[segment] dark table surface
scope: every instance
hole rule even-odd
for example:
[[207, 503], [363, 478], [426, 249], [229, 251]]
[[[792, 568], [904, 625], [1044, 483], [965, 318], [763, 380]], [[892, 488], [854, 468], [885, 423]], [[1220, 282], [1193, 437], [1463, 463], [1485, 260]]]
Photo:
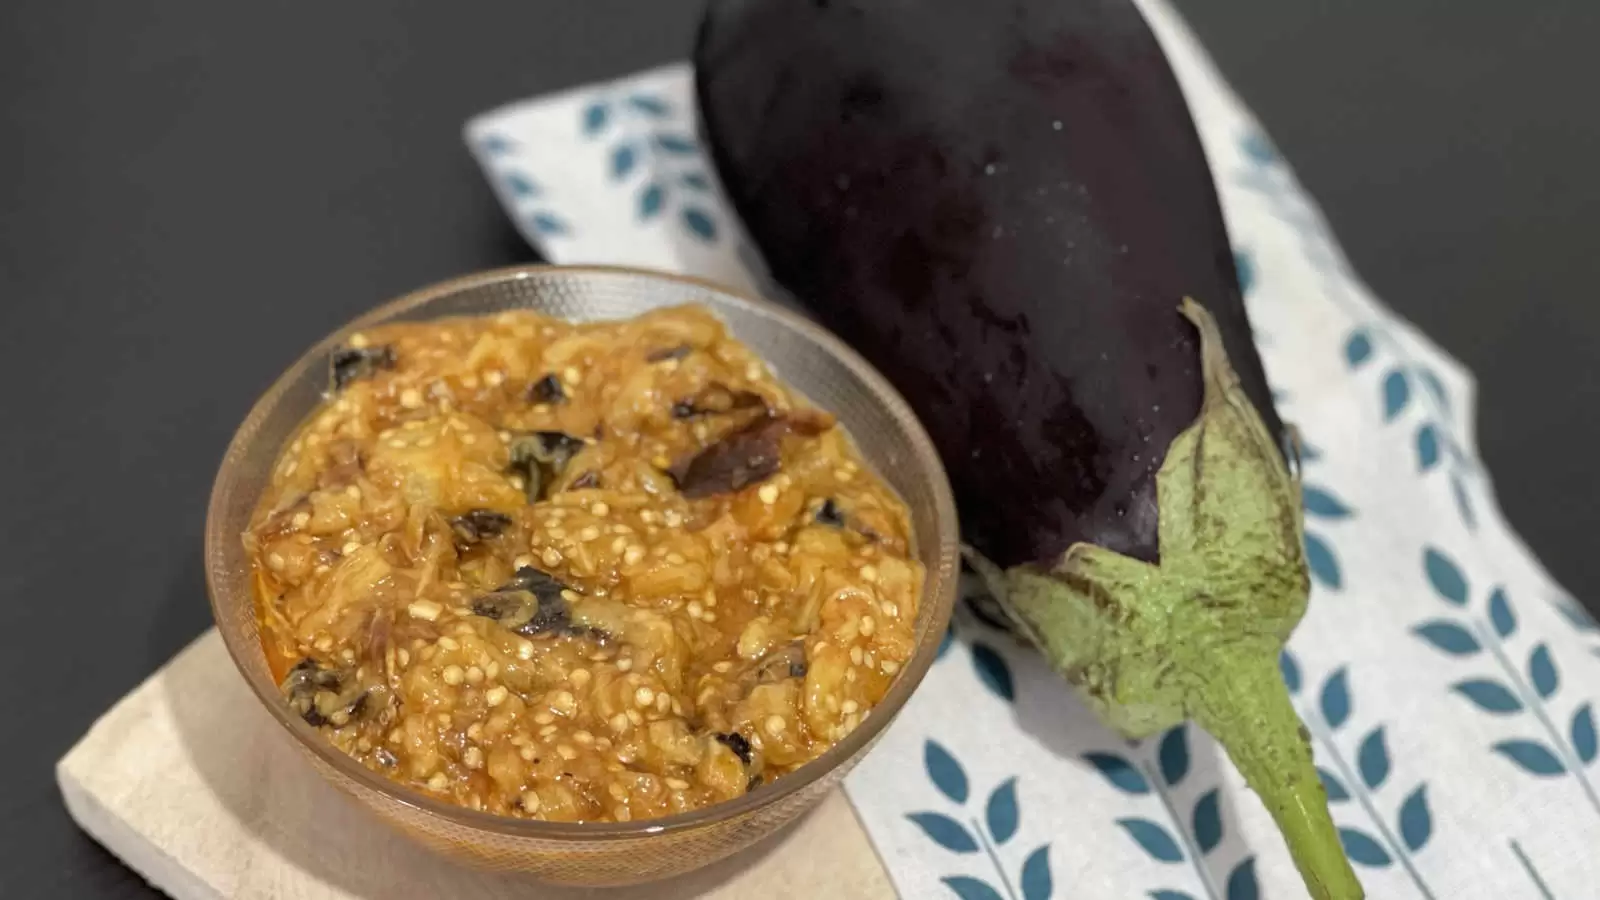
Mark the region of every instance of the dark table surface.
[[[381, 299], [454, 273], [533, 258], [504, 222], [458, 139], [463, 119], [502, 102], [655, 64], [687, 53], [699, 0], [229, 4], [184, 0], [82, 4], [13, 0], [0, 7], [0, 311], [0, 374], [7, 424], [0, 436], [0, 600], [10, 612], [0, 638], [3, 769], [14, 777], [0, 796], [0, 893], [7, 897], [137, 896], [148, 889], [69, 823], [51, 778], [51, 765], [103, 710], [208, 625], [199, 560], [204, 498], [225, 442], [257, 393], [312, 340]], [[1575, 594], [1600, 598], [1600, 506], [1593, 502], [1600, 311], [1593, 223], [1600, 218], [1600, 119], [1592, 114], [1600, 63], [1588, 42], [1600, 29], [1600, 5], [1578, 0], [1515, 4], [1452, 0], [1328, 4], [1309, 0], [1182, 1], [1178, 4], [1328, 212], [1357, 267], [1380, 293], [1480, 375], [1480, 443], [1513, 523]]]

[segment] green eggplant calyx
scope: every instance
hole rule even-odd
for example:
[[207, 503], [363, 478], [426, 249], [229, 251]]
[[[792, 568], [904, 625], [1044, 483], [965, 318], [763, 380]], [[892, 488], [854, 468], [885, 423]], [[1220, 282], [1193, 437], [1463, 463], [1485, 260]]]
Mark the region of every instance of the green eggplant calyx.
[[1241, 388], [1212, 317], [1201, 305], [1186, 297], [1180, 311], [1199, 329], [1204, 394], [1200, 414], [1173, 442], [1157, 475], [1160, 563], [1150, 564], [1090, 544], [1073, 544], [1053, 566], [1021, 565], [1003, 571], [969, 550], [968, 556], [1008, 613], [1059, 673], [1076, 686], [1106, 725], [1130, 738], [1148, 737], [1191, 718], [1216, 738], [1273, 816], [1313, 897], [1352, 900], [1363, 896], [1332, 822], [1307, 738], [1276, 667], [1278, 654], [1306, 610], [1310, 586], [1303, 545], [1303, 523], [1299, 486], [1262, 419]]

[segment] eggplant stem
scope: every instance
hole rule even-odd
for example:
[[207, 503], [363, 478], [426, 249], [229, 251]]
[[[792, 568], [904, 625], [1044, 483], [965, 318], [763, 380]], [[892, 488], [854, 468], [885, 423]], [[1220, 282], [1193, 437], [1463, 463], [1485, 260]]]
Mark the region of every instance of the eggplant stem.
[[1359, 900], [1366, 895], [1343, 851], [1342, 843], [1328, 811], [1326, 792], [1315, 769], [1307, 733], [1292, 704], [1276, 664], [1276, 649], [1263, 648], [1265, 652], [1257, 651], [1217, 659], [1222, 665], [1199, 691], [1194, 708], [1194, 720], [1218, 741], [1252, 790], [1256, 792], [1278, 826], [1306, 886], [1316, 900]]

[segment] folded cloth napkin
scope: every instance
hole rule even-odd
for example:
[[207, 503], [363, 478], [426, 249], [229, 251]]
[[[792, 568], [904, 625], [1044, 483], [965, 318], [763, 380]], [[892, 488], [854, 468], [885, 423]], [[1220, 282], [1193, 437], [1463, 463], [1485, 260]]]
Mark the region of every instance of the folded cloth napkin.
[[[1172, 61], [1213, 165], [1250, 311], [1280, 410], [1303, 431], [1307, 552], [1316, 584], [1309, 612], [1282, 659], [1282, 672], [1308, 725], [1343, 842], [1372, 898], [1600, 898], [1600, 775], [1594, 702], [1600, 691], [1600, 630], [1545, 572], [1503, 520], [1474, 449], [1471, 374], [1383, 306], [1359, 281], [1290, 170], [1173, 12], [1159, 0], [1140, 3]], [[938, 662], [878, 747], [846, 781], [846, 791], [898, 890], [905, 897], [1026, 900], [1054, 897], [1240, 900], [1306, 896], [1268, 815], [1208, 737], [1190, 725], [1134, 745], [1106, 732], [1032, 651], [960, 614]], [[690, 69], [678, 65], [497, 109], [468, 123], [466, 139], [512, 219], [532, 243], [555, 262], [628, 264], [685, 272], [777, 296], [696, 143]]]

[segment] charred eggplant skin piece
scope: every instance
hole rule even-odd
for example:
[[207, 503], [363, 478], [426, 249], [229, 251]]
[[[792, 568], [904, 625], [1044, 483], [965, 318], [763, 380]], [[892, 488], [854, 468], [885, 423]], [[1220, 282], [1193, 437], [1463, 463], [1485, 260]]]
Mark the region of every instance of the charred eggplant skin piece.
[[488, 509], [473, 509], [461, 515], [450, 519], [449, 524], [459, 546], [471, 546], [498, 535], [512, 524], [511, 516]]
[[509, 449], [510, 462], [509, 471], [524, 478], [526, 496], [531, 503], [542, 499], [564, 472], [567, 464], [584, 446], [583, 439], [555, 431], [535, 431], [535, 432], [513, 434]]
[[341, 347], [335, 350], [329, 360], [330, 393], [336, 393], [353, 381], [373, 376], [378, 370], [392, 370], [396, 364], [396, 356], [393, 348], [389, 346], [363, 348]]
[[531, 566], [524, 566], [516, 571], [510, 581], [474, 601], [471, 608], [473, 614], [494, 620], [510, 630], [529, 636], [546, 633], [560, 633], [571, 629], [570, 605], [564, 595], [570, 588], [549, 574]]
[[532, 384], [528, 390], [528, 397], [534, 403], [552, 404], [564, 403], [567, 399], [563, 385], [557, 376], [552, 373], [544, 376]]
[[351, 672], [323, 667], [314, 659], [304, 658], [289, 671], [280, 686], [290, 707], [310, 725], [317, 727], [329, 724], [342, 727], [350, 718], [360, 715], [366, 705], [367, 692]]
[[[1196, 297], [1212, 312], [1245, 391], [1281, 444], [1282, 429], [1253, 343], [1207, 162], [1175, 79], [1135, 8], [1121, 0], [926, 0], [915, 7], [863, 0], [812, 2], [712, 2], [694, 54], [702, 128], [728, 195], [780, 283], [873, 362], [905, 395], [941, 449], [955, 488], [965, 538], [1000, 565], [1053, 561], [1076, 542], [1092, 543], [1147, 562], [1158, 561], [1155, 477], [1170, 442], [1194, 421], [1202, 400], [1196, 330], [1175, 311], [1183, 296]], [[1026, 496], [1027, 505], [994, 501]]]
[[753, 758], [751, 745], [743, 735], [737, 732], [716, 733], [713, 738], [727, 746], [747, 766]]

